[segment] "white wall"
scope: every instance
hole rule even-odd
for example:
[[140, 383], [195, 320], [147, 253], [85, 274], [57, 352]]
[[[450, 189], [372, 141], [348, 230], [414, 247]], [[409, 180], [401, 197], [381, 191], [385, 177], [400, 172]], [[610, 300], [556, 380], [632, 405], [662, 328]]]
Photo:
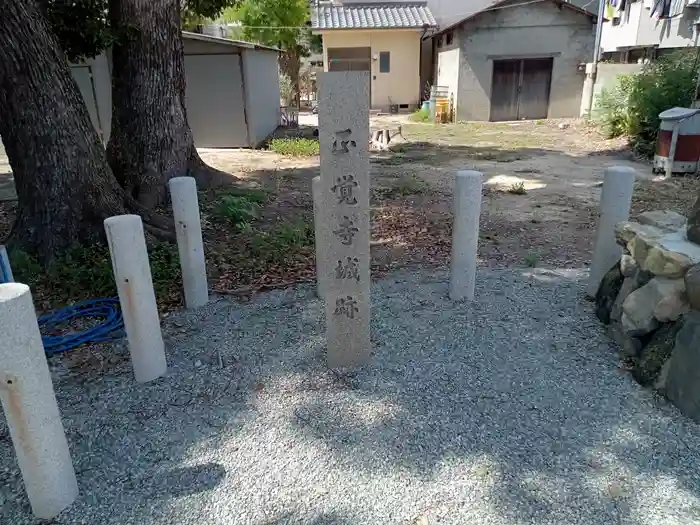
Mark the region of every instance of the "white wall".
[[83, 62], [70, 65], [71, 72], [86, 103], [93, 125], [105, 144], [109, 141], [112, 114], [111, 105], [111, 68], [105, 52], [93, 59], [89, 59]]
[[[279, 72], [277, 63], [278, 53], [270, 50], [256, 50], [184, 38], [186, 71], [188, 95], [194, 106], [188, 104], [188, 116], [193, 129], [199, 126], [200, 132], [195, 132], [195, 144], [200, 147], [218, 147], [214, 136], [222, 124], [240, 129], [228, 129], [222, 137], [221, 147], [255, 147], [277, 128], [279, 121]], [[106, 53], [95, 58], [71, 65], [71, 71], [85, 100], [93, 125], [106, 144], [110, 136], [112, 112], [111, 103], [111, 65]], [[231, 62], [226, 60], [227, 56], [239, 57], [239, 51], [245, 55], [242, 68], [245, 81], [245, 104], [239, 89], [222, 102], [221, 112], [211, 105], [211, 96], [221, 96], [237, 82], [232, 76], [239, 73], [230, 72]], [[248, 112], [248, 124], [238, 116]], [[206, 139], [206, 144], [197, 142], [197, 135]], [[206, 57], [192, 61], [186, 57]], [[229, 104], [238, 104], [239, 108], [229, 108]]]
[[246, 115], [248, 126], [248, 139], [251, 147], [256, 147], [277, 129], [279, 124], [280, 114], [280, 91], [278, 67], [278, 52], [259, 50], [244, 50], [243, 55], [243, 72], [244, 78]]
[[400, 104], [419, 105], [421, 100], [420, 69], [421, 43], [421, 30], [390, 29], [372, 30], [347, 30], [319, 31], [323, 39], [324, 67], [328, 72], [328, 48], [370, 47], [373, 58], [381, 52], [386, 51], [390, 52], [390, 73], [379, 73], [379, 60], [371, 60], [371, 108], [386, 108], [391, 104]]
[[675, 16], [665, 19], [659, 19], [650, 15], [652, 2], [640, 0], [632, 3], [627, 2], [625, 10], [620, 15], [620, 25], [613, 25], [612, 21], [606, 21], [603, 26], [601, 46], [604, 52], [613, 52], [619, 48], [632, 47], [646, 47], [657, 46], [661, 48], [675, 48], [697, 45], [697, 33], [694, 29], [694, 24], [700, 20], [700, 8], [683, 8], [684, 0], [672, 0], [672, 12]]
[[436, 55], [435, 64], [436, 72], [435, 76], [437, 85], [447, 87], [450, 95], [452, 95], [454, 107], [458, 108], [459, 90], [460, 64], [460, 57], [459, 36], [458, 31], [453, 31], [453, 43], [449, 46], [445, 45], [445, 35], [442, 35], [443, 46], [439, 48], [436, 47]]

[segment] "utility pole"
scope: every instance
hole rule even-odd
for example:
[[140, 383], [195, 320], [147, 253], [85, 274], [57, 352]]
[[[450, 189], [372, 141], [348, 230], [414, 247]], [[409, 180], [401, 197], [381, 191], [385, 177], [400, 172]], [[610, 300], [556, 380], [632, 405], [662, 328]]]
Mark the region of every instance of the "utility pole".
[[590, 75], [591, 83], [591, 87], [588, 94], [588, 117], [590, 118], [592, 114], [592, 109], [594, 94], [594, 89], [597, 77], [597, 69], [600, 56], [600, 52], [604, 20], [605, 0], [599, 0], [597, 17], [595, 41], [593, 53], [593, 59], [591, 65], [590, 71], [586, 73]]

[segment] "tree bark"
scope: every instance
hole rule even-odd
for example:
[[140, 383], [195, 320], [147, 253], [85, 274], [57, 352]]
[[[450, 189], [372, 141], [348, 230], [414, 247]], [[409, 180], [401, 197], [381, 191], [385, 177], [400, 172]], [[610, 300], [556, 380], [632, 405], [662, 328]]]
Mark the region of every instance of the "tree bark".
[[189, 175], [195, 177], [200, 188], [221, 182], [225, 174], [205, 165], [196, 151], [185, 108], [184, 50], [180, 29], [180, 0], [109, 0], [109, 16], [112, 27], [117, 29], [118, 37], [112, 48], [113, 110], [111, 134], [107, 149], [108, 160], [118, 180], [130, 195], [148, 209], [168, 202], [167, 183], [171, 177]]
[[289, 77], [291, 81], [295, 100], [291, 101], [291, 105], [295, 104], [299, 107], [300, 99], [300, 77], [299, 73], [301, 65], [301, 54], [298, 44], [291, 49], [287, 50], [280, 55], [280, 70]]
[[103, 218], [126, 212], [124, 194], [106, 162], [104, 149], [93, 127], [85, 104], [72, 77], [67, 61], [34, 2], [25, 0], [0, 0], [0, 127], [0, 132], [13, 172], [18, 198], [18, 212], [9, 243], [36, 255], [44, 262], [50, 261], [55, 254], [77, 242], [92, 242], [103, 238]]

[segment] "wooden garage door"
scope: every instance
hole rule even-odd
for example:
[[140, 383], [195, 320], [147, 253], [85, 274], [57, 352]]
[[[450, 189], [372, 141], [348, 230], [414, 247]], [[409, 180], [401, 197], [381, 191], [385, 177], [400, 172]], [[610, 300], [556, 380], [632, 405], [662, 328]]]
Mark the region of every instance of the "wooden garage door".
[[551, 81], [553, 58], [540, 58], [536, 59], [524, 59], [498, 60], [494, 61], [492, 84], [490, 121], [499, 121], [547, 118]]
[[238, 54], [228, 55], [185, 55], [186, 91], [186, 104], [189, 123], [193, 133], [194, 142], [197, 147], [228, 148], [249, 146], [248, 135], [245, 116], [245, 107], [240, 58]]

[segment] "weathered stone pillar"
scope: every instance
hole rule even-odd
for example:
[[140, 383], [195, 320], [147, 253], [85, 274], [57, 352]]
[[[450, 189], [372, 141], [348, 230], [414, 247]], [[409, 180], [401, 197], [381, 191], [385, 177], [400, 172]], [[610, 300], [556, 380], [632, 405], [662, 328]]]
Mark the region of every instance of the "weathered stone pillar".
[[323, 279], [325, 278], [324, 269], [325, 260], [324, 257], [324, 250], [325, 246], [328, 241], [325, 235], [325, 231], [326, 225], [322, 213], [325, 209], [325, 205], [322, 201], [322, 185], [320, 176], [317, 176], [312, 179], [312, 190], [314, 219], [315, 241], [316, 274], [317, 288], [317, 297], [323, 301], [325, 292]]
[[321, 74], [319, 80], [319, 129], [322, 202], [324, 219], [327, 223], [324, 243], [326, 251], [324, 255], [324, 279], [327, 326], [327, 361], [330, 368], [366, 363], [370, 358], [370, 312], [369, 193], [370, 187], [368, 150], [369, 140], [369, 74], [365, 72], [334, 72]]
[[453, 207], [454, 215], [449, 295], [452, 300], [472, 300], [474, 295], [476, 275], [480, 212], [481, 208], [483, 177], [482, 172], [466, 170], [456, 173], [453, 196]]
[[52, 519], [76, 499], [78, 492], [77, 482], [48, 367], [29, 287], [19, 283], [0, 284], [0, 324], [3, 332], [0, 347], [0, 398], [33, 514], [42, 519]]
[[122, 215], [105, 219], [104, 225], [111, 255], [113, 270], [117, 287], [134, 374], [137, 382], [147, 382], [163, 375], [167, 370], [165, 353], [156, 301], [141, 218], [137, 215]]
[[622, 255], [622, 251], [615, 238], [614, 228], [617, 223], [628, 220], [636, 172], [632, 167], [615, 166], [606, 169], [605, 172], [600, 204], [600, 209], [587, 292], [588, 297], [594, 297], [603, 277], [612, 266], [616, 264]]
[[195, 179], [191, 177], [173, 177], [169, 182], [182, 276], [185, 299], [187, 308], [196, 308], [204, 305], [209, 301], [205, 258], [202, 237], [197, 191]]

